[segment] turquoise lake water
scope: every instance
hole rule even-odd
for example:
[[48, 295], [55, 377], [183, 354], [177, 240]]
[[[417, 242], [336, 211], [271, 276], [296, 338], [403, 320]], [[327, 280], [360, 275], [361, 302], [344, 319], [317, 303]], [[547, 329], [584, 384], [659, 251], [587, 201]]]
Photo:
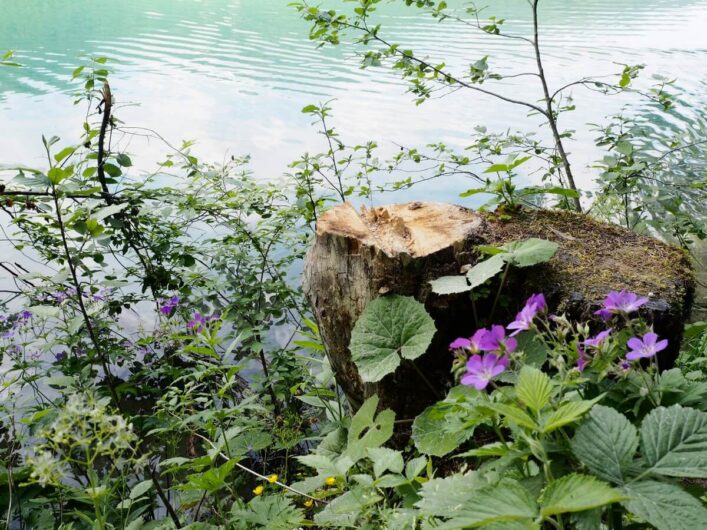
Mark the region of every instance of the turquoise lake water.
[[[78, 136], [86, 108], [72, 105], [70, 73], [91, 54], [113, 58], [112, 88], [120, 105], [118, 116], [129, 125], [154, 129], [176, 145], [183, 139], [198, 139], [196, 151], [202, 158], [218, 161], [229, 155], [252, 154], [252, 167], [260, 178], [277, 178], [302, 151], [322, 149], [321, 139], [300, 110], [305, 105], [333, 99], [336, 126], [347, 143], [377, 140], [385, 152], [393, 152], [398, 144], [418, 147], [437, 140], [464, 147], [475, 125], [487, 125], [491, 130], [536, 129], [536, 122], [525, 119], [524, 110], [464, 91], [416, 107], [401, 81], [385, 69], [361, 70], [351, 48], [317, 50], [307, 37], [308, 25], [282, 0], [0, 0], [0, 51], [14, 48], [21, 69], [0, 68], [0, 164], [42, 164], [41, 134], [61, 136], [68, 143]], [[645, 82], [655, 73], [674, 78], [694, 105], [707, 103], [707, 0], [544, 0], [541, 4], [541, 37], [548, 75], [554, 87], [587, 75], [616, 73], [622, 68], [615, 63], [646, 63]], [[489, 54], [491, 67], [504, 72], [532, 70], [531, 49], [515, 41], [487, 36], [452, 23], [443, 25], [398, 1], [382, 8], [378, 14], [385, 36], [437, 61], [443, 58], [455, 69]], [[581, 89], [573, 93], [577, 109], [561, 123], [578, 132], [570, 147], [580, 183], [588, 186], [594, 173], [589, 166], [599, 155], [590, 142], [594, 134], [585, 123], [598, 122], [627, 103], [627, 98], [609, 98]], [[527, 35], [530, 30], [529, 8], [524, 0], [490, 0], [488, 14], [506, 18], [508, 30]], [[150, 169], [148, 162], [166, 150], [158, 142], [125, 138], [120, 146], [134, 153], [138, 168]], [[461, 183], [451, 180], [409, 190], [403, 198], [455, 199]], [[534, 78], [522, 77], [501, 87], [508, 95], [530, 99], [540, 95]], [[340, 7], [351, 4], [323, 2]]]

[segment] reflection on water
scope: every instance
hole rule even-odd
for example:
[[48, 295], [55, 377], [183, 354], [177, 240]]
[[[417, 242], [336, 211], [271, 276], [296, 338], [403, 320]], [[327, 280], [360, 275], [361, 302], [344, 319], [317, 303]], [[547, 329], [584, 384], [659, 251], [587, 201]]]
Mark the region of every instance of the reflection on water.
[[[225, 152], [251, 154], [257, 174], [276, 176], [303, 150], [317, 148], [317, 136], [298, 110], [308, 103], [336, 98], [334, 108], [342, 135], [357, 142], [369, 139], [411, 145], [439, 141], [462, 146], [475, 125], [484, 124], [493, 129], [524, 127], [524, 111], [462, 92], [415, 108], [397, 77], [382, 69], [360, 70], [350, 49], [318, 50], [307, 39], [307, 26], [283, 0], [74, 0], [70, 2], [26, 2], [0, 0], [0, 49], [15, 49], [24, 70], [0, 69], [0, 126], [5, 134], [0, 149], [0, 163], [40, 161], [40, 133], [73, 137], [80, 129], [83, 109], [73, 108], [68, 97], [70, 72], [88, 54], [109, 56], [117, 61], [113, 86], [120, 102], [138, 102], [142, 106], [121, 109], [120, 117], [129, 123], [156, 129], [176, 143], [185, 138], [198, 138], [204, 156], [219, 160]], [[696, 0], [589, 0], [582, 2], [542, 1], [543, 41], [548, 73], [556, 86], [587, 74], [613, 73], [620, 69], [614, 62], [647, 63], [649, 72], [678, 77], [684, 90], [704, 97], [707, 2]], [[515, 72], [532, 67], [530, 50], [514, 41], [482, 35], [458, 25], [440, 23], [398, 3], [382, 7], [378, 15], [389, 38], [457, 67], [488, 54], [494, 69]], [[575, 93], [578, 110], [564, 124], [579, 131], [573, 148], [577, 168], [587, 167], [597, 153], [584, 145], [593, 135], [584, 125], [620, 108], [623, 101], [581, 91]], [[488, 12], [505, 17], [510, 31], [527, 34], [530, 30], [528, 4], [522, 0], [498, 0]], [[531, 77], [505, 87], [509, 94], [532, 98], [539, 92]], [[436, 185], [419, 193], [445, 199], [455, 197], [453, 187]], [[131, 151], [149, 151], [148, 146], [132, 143]], [[586, 184], [591, 171], [577, 171]]]

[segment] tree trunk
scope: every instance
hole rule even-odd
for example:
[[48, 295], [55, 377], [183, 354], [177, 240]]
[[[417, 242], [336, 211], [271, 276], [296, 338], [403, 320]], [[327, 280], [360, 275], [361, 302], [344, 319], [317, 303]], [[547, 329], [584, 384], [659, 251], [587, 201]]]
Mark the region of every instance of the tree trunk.
[[493, 321], [504, 323], [516, 313], [530, 293], [543, 292], [553, 313], [566, 312], [570, 318], [590, 319], [608, 291], [626, 289], [651, 297], [642, 314], [654, 323], [656, 332], [670, 340], [670, 347], [660, 361], [666, 366], [672, 364], [678, 353], [683, 321], [689, 314], [694, 288], [694, 280], [688, 259], [682, 251], [651, 238], [571, 212], [551, 210], [525, 210], [508, 215], [481, 213], [450, 204], [416, 202], [358, 210], [347, 203], [326, 212], [317, 222], [316, 239], [305, 260], [304, 273], [304, 291], [312, 306], [335, 377], [355, 409], [373, 393], [379, 394], [381, 407], [392, 408], [400, 418], [412, 418], [436, 398], [412, 368], [404, 365], [378, 383], [364, 384], [359, 377], [348, 348], [352, 327], [370, 300], [387, 293], [412, 296], [424, 304], [435, 321], [437, 332], [428, 352], [415, 362], [442, 395], [452, 383], [450, 371], [452, 360], [447, 344], [459, 336], [470, 336], [476, 328], [487, 325], [492, 296], [477, 300], [474, 307], [468, 293], [442, 296], [432, 293], [429, 282], [441, 276], [462, 273], [479, 259], [476, 245], [496, 245], [537, 236], [559, 243], [559, 250], [549, 263], [526, 269], [511, 269], [504, 292], [504, 303]]

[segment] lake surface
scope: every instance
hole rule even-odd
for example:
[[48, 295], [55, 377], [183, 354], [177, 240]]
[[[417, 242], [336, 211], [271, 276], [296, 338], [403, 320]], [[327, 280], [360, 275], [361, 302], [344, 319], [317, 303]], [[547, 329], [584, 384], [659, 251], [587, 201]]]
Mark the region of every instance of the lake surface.
[[[198, 139], [196, 152], [202, 158], [218, 161], [228, 154], [252, 154], [252, 167], [260, 178], [277, 178], [302, 151], [322, 149], [320, 137], [300, 109], [307, 104], [333, 100], [334, 123], [347, 143], [361, 143], [373, 138], [391, 153], [397, 144], [416, 147], [440, 140], [454, 146], [465, 146], [475, 125], [486, 125], [492, 130], [517, 129], [534, 130], [537, 122], [527, 120], [522, 109], [464, 91], [416, 107], [401, 81], [385, 69], [361, 70], [351, 48], [317, 50], [308, 39], [308, 25], [282, 0], [0, 0], [0, 51], [14, 48], [21, 69], [0, 68], [0, 164], [42, 164], [41, 134], [61, 136], [68, 144], [80, 134], [85, 108], [72, 105], [70, 73], [89, 56], [103, 55], [112, 58], [112, 87], [119, 104], [135, 103], [118, 109], [118, 116], [129, 125], [154, 129], [176, 145], [183, 139]], [[614, 63], [646, 63], [645, 82], [655, 73], [674, 78], [693, 104], [707, 104], [707, 0], [544, 0], [541, 4], [541, 37], [548, 75], [555, 87], [586, 75], [617, 73], [622, 67]], [[485, 35], [449, 22], [443, 25], [398, 1], [382, 7], [377, 15], [388, 38], [435, 60], [443, 59], [456, 68], [489, 54], [491, 67], [504, 72], [532, 70], [531, 49], [515, 41]], [[581, 89], [573, 93], [578, 109], [561, 123], [577, 131], [577, 141], [569, 143], [579, 181], [588, 187], [594, 171], [588, 167], [599, 154], [590, 144], [594, 134], [585, 123], [598, 122], [627, 102], [625, 98], [609, 98]], [[530, 13], [525, 0], [493, 0], [487, 14], [505, 18], [508, 30], [529, 35]], [[406, 198], [456, 199], [460, 182], [447, 180], [406, 192]], [[137, 167], [152, 168], [146, 162], [166, 150], [155, 142], [133, 139], [126, 147], [137, 156]], [[529, 99], [539, 95], [536, 79], [523, 77], [502, 87], [508, 95]], [[351, 4], [329, 1], [324, 4], [350, 8]]]

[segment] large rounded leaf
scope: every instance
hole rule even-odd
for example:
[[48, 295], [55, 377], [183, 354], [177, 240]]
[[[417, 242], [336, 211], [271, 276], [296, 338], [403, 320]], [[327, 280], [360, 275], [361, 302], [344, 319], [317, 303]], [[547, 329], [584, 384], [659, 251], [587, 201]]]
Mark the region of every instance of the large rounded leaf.
[[397, 369], [402, 359], [414, 360], [424, 354], [429, 346], [436, 331], [434, 323], [422, 304], [411, 297], [393, 295], [378, 298], [369, 303], [356, 323], [352, 332], [349, 348], [363, 382], [376, 382]]
[[558, 245], [552, 241], [536, 238], [530, 238], [526, 240], [513, 242], [507, 244], [502, 247], [507, 251], [507, 254], [503, 254], [505, 260], [510, 262], [517, 267], [527, 267], [546, 262], [552, 258], [558, 249]]

